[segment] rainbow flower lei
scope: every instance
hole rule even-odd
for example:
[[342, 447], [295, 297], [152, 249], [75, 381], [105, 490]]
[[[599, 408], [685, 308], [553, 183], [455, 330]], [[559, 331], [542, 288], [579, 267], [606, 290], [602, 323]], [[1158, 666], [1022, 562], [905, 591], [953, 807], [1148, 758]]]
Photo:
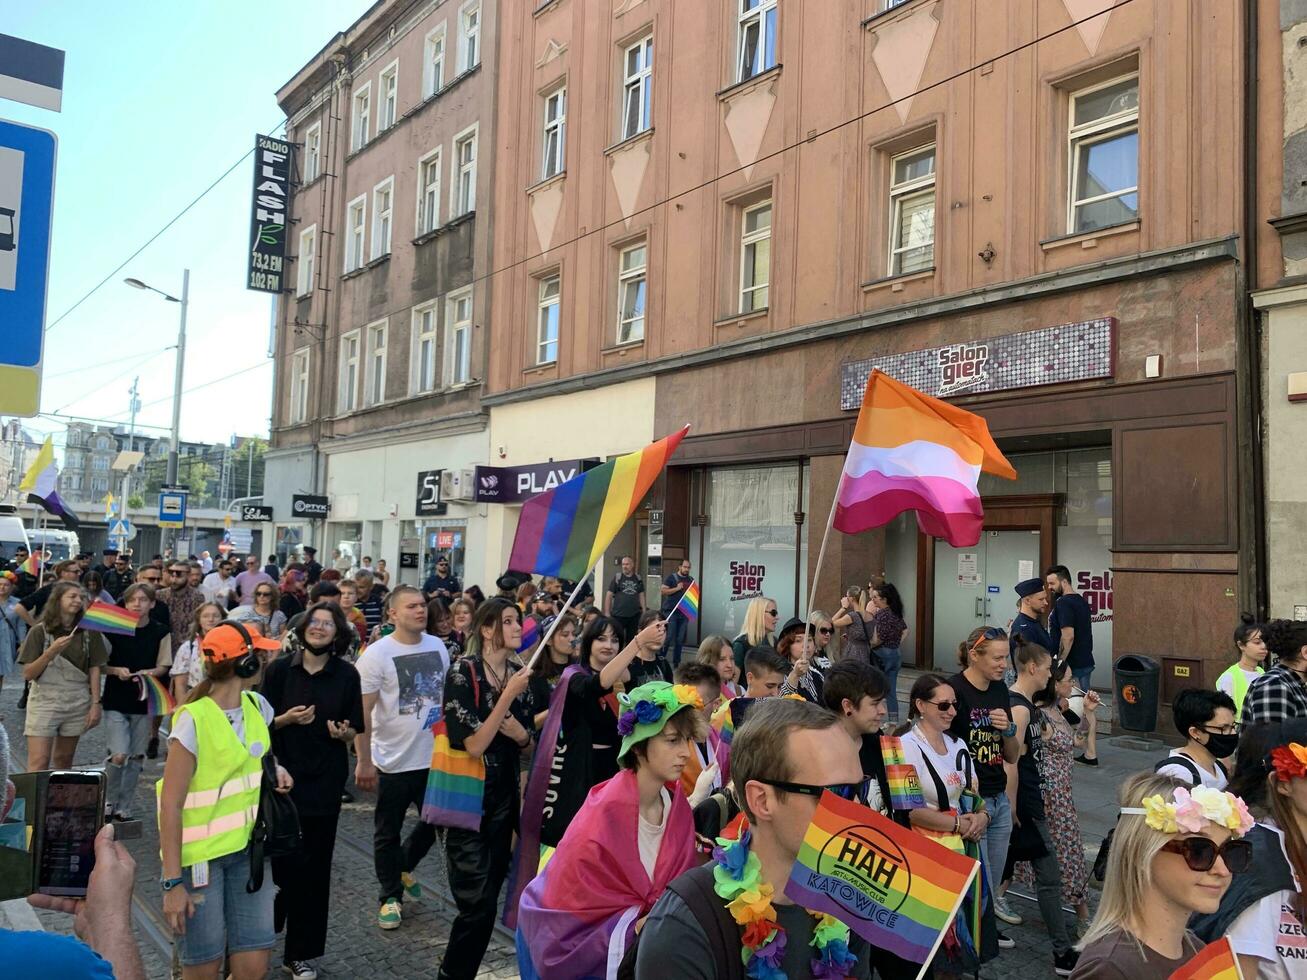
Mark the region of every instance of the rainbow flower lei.
[[[773, 886], [761, 880], [761, 862], [750, 850], [751, 835], [746, 818], [741, 817], [738, 838], [719, 837], [713, 852], [715, 892], [728, 901], [727, 908], [742, 931], [742, 956], [747, 976], [753, 980], [788, 980], [781, 967], [787, 947], [787, 934], [777, 921], [776, 912], [772, 904]], [[849, 977], [858, 960], [848, 949], [849, 927], [828, 914], [808, 911], [818, 920], [811, 943], [819, 954], [811, 962], [811, 976], [825, 980], [842, 980]]]

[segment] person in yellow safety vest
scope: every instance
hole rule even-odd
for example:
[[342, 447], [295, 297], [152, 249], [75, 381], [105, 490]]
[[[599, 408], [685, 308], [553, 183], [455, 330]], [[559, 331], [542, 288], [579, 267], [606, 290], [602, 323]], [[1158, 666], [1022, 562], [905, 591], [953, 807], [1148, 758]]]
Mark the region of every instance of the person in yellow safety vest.
[[[254, 626], [227, 621], [212, 627], [200, 641], [205, 676], [174, 714], [164, 777], [157, 783], [164, 917], [177, 935], [184, 980], [216, 980], [226, 951], [233, 980], [264, 978], [275, 938], [273, 927], [274, 884], [269, 873], [258, 891], [246, 893], [250, 872], [247, 849], [258, 808], [264, 754], [270, 750], [274, 711], [263, 696], [251, 690], [261, 673], [260, 650], [280, 650], [279, 642], [264, 638]], [[277, 765], [278, 792], [288, 792], [293, 784], [288, 772]]]
[[1236, 704], [1236, 722], [1241, 720], [1243, 704], [1252, 681], [1264, 672], [1262, 665], [1268, 657], [1268, 650], [1262, 635], [1263, 629], [1262, 624], [1255, 622], [1251, 615], [1244, 613], [1241, 617], [1241, 622], [1234, 632], [1234, 641], [1239, 653], [1239, 660], [1224, 671], [1216, 680], [1216, 689], [1229, 695]]

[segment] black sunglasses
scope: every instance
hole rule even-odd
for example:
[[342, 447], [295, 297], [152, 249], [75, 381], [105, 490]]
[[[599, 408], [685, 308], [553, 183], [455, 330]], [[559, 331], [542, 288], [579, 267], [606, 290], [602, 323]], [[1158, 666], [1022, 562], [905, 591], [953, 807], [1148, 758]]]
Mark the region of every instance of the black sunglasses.
[[778, 610], [774, 608], [765, 610], [766, 615], [773, 616], [778, 616]]
[[829, 627], [819, 627], [816, 632], [826, 635], [831, 635], [833, 632], [833, 628]]
[[956, 710], [958, 706], [958, 702], [955, 700], [950, 701], [929, 701], [927, 702], [941, 711], [947, 711], [951, 709]]
[[840, 798], [848, 801], [857, 800], [864, 801], [868, 798], [869, 778], [864, 778], [861, 782], [819, 785], [760, 779], [756, 781], [782, 791], [819, 798], [828, 790]]
[[1219, 856], [1231, 874], [1243, 873], [1250, 866], [1253, 849], [1251, 842], [1241, 839], [1230, 839], [1218, 847], [1209, 837], [1197, 836], [1172, 840], [1162, 846], [1161, 850], [1181, 854], [1190, 870], [1204, 872], [1211, 870]]
[[1005, 631], [999, 628], [990, 627], [985, 629], [972, 647], [971, 652], [977, 652], [982, 643], [1000, 639], [1006, 639], [1007, 635]]

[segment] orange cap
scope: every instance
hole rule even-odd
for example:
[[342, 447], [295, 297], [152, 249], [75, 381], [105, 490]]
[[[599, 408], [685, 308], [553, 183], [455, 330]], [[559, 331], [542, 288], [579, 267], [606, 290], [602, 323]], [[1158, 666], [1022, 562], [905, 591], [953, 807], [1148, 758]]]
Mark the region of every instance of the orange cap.
[[[263, 637], [257, 626], [241, 623], [239, 628], [234, 622], [224, 622], [217, 625], [206, 633], [200, 643], [203, 656], [211, 662], [216, 663], [240, 658], [255, 649], [280, 651], [282, 645], [277, 641]], [[242, 627], [249, 636], [249, 644], [241, 633]]]

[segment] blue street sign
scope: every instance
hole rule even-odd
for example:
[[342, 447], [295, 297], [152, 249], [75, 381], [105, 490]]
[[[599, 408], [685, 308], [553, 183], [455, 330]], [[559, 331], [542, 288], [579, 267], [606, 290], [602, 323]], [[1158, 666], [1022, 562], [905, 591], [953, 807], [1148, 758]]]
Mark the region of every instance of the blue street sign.
[[166, 491], [159, 494], [159, 511], [158, 522], [161, 527], [180, 528], [184, 526], [186, 518], [187, 494], [183, 492], [176, 492]]
[[29, 418], [39, 411], [42, 351], [45, 320], [57, 139], [50, 131], [0, 120], [0, 324], [4, 324], [4, 342], [0, 347], [0, 413]]

